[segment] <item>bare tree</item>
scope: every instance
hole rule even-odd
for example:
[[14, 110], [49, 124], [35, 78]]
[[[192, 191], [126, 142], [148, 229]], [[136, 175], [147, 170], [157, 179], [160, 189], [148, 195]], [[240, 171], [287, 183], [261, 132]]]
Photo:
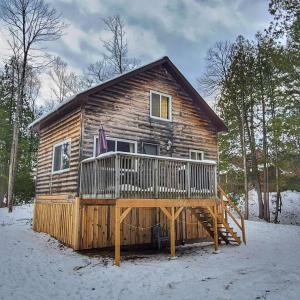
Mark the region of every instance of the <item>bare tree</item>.
[[64, 101], [68, 97], [72, 96], [72, 95], [77, 93], [86, 87], [86, 85], [82, 78], [74, 72], [70, 71], [66, 62], [62, 60], [58, 55], [53, 61], [51, 68], [48, 74], [52, 80], [53, 86], [51, 89], [55, 97], [55, 102], [60, 102]]
[[207, 63], [206, 72], [197, 80], [198, 82], [199, 88], [204, 94], [208, 95], [212, 95], [218, 93], [220, 93], [222, 88], [226, 83], [228, 79], [229, 73], [229, 69], [232, 61], [233, 55], [233, 48], [231, 43], [227, 41], [221, 42], [223, 41], [218, 41], [213, 47], [209, 49], [207, 55], [206, 59]]
[[9, 44], [11, 48], [21, 65], [17, 91], [15, 115], [14, 116], [14, 125], [10, 159], [9, 170], [8, 193], [8, 200], [9, 212], [12, 212], [14, 186], [16, 174], [17, 157], [21, 116], [25, 94], [26, 74], [29, 61], [33, 64], [34, 58], [33, 54], [43, 42], [53, 41], [59, 38], [62, 34], [64, 26], [60, 19], [60, 16], [54, 8], [52, 8], [42, 0], [2, 0], [0, 4], [1, 18], [9, 34]]
[[103, 44], [105, 51], [104, 53], [101, 53], [102, 58], [95, 63], [90, 65], [88, 68], [87, 74], [91, 77], [93, 82], [101, 82], [110, 78], [114, 76], [131, 70], [137, 67], [141, 63], [137, 58], [128, 58], [128, 45], [126, 37], [125, 26], [124, 22], [119, 15], [108, 17], [103, 19], [105, 26], [105, 30], [109, 32], [111, 36], [111, 38], [107, 40], [101, 40]]
[[62, 60], [59, 56], [58, 56], [54, 58], [50, 71], [48, 73], [52, 81], [53, 85], [54, 86], [50, 88], [56, 98], [58, 102], [62, 102], [68, 95], [69, 90], [68, 89], [67, 84], [69, 76], [69, 74], [67, 70], [67, 63]]

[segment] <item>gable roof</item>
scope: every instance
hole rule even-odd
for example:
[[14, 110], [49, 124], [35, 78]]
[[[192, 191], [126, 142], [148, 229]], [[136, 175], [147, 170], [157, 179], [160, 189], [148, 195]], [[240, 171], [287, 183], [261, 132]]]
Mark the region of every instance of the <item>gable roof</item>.
[[147, 64], [142, 66], [128, 72], [122, 74], [104, 82], [94, 87], [90, 88], [72, 96], [61, 103], [54, 108], [54, 109], [43, 115], [28, 126], [37, 132], [43, 124], [50, 122], [55, 119], [63, 116], [69, 111], [82, 103], [87, 100], [87, 97], [93, 94], [111, 86], [141, 73], [150, 69], [161, 65], [165, 66], [178, 82], [183, 86], [186, 91], [195, 101], [202, 110], [206, 113], [208, 117], [215, 126], [218, 132], [227, 131], [227, 127], [224, 123], [194, 88], [184, 76], [177, 68], [167, 56], [166, 56]]

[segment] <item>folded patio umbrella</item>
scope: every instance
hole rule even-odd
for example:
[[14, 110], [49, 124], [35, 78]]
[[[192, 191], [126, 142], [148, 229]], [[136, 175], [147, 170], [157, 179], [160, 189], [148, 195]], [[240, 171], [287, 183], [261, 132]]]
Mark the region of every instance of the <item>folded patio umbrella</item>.
[[98, 151], [97, 155], [107, 152], [107, 142], [105, 132], [102, 126], [99, 130], [98, 143]]

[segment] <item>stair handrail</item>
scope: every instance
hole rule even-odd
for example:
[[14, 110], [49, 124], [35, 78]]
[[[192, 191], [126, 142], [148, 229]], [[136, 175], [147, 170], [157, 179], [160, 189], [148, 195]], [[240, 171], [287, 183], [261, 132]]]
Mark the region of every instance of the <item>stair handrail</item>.
[[[234, 203], [230, 197], [231, 196], [228, 196], [220, 186], [218, 186], [221, 196], [221, 204], [224, 211], [223, 212], [223, 216], [225, 213], [225, 218], [227, 222], [227, 213], [237, 225], [240, 229], [242, 233], [242, 238], [245, 245], [246, 243], [245, 226], [244, 217], [241, 211], [240, 210]], [[236, 211], [239, 216], [240, 216], [241, 224], [239, 224], [237, 220], [234, 216], [226, 206], [227, 205], [228, 205]], [[225, 202], [223, 197], [227, 198]]]

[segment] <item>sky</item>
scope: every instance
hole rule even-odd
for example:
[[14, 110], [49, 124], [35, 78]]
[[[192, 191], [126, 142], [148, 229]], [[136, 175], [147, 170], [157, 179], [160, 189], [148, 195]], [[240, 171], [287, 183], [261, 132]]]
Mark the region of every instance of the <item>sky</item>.
[[[101, 40], [107, 37], [102, 18], [118, 14], [124, 19], [129, 51], [129, 56], [138, 58], [145, 64], [166, 55], [170, 58], [193, 85], [197, 87], [196, 80], [205, 70], [205, 60], [208, 49], [214, 45], [217, 41], [224, 40], [234, 41], [237, 36], [241, 34], [248, 38], [254, 38], [256, 32], [261, 31], [267, 27], [271, 18], [268, 12], [268, 0], [122, 0], [48, 0], [47, 2], [61, 12], [64, 20], [68, 25], [63, 36], [60, 40], [47, 44], [47, 52], [52, 55], [58, 55], [65, 60], [73, 71], [80, 73], [90, 64], [100, 58], [103, 48]], [[40, 103], [52, 97], [50, 79], [46, 74], [41, 77], [42, 83], [41, 94], [39, 98]], [[9, 53], [8, 47], [5, 41], [5, 28], [0, 26], [0, 54], [1, 58], [7, 57]]]

